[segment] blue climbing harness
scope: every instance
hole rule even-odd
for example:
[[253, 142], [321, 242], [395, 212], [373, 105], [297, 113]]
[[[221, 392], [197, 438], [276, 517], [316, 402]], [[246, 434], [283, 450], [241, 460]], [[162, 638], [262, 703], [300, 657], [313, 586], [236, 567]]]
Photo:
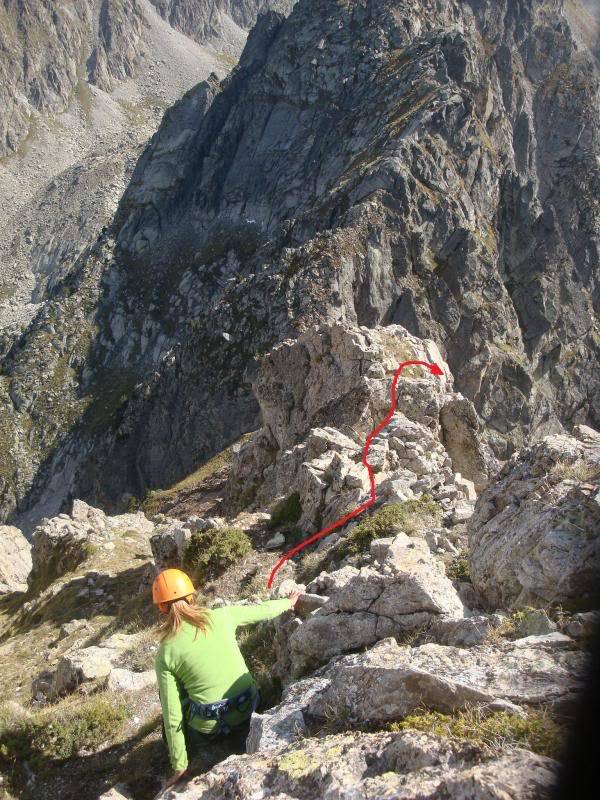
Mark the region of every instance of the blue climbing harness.
[[258, 690], [254, 691], [254, 687], [250, 686], [239, 694], [232, 698], [227, 698], [206, 704], [194, 702], [190, 697], [184, 701], [187, 708], [187, 718], [188, 722], [197, 716], [207, 720], [216, 720], [217, 724], [214, 734], [229, 734], [232, 729], [223, 718], [232, 711], [242, 712], [247, 709], [242, 708], [247, 705], [250, 713], [255, 711], [260, 699], [260, 694]]

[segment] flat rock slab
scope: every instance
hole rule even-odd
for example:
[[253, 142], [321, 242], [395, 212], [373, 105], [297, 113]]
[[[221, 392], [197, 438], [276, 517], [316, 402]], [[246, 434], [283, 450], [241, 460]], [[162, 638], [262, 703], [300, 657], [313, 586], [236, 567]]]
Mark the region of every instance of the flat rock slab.
[[334, 709], [342, 710], [360, 721], [401, 719], [422, 706], [449, 713], [472, 704], [484, 703], [491, 708], [519, 711], [521, 705], [543, 705], [570, 702], [580, 689], [587, 660], [585, 653], [564, 649], [567, 637], [553, 634], [549, 636], [531, 637], [498, 647], [482, 646], [465, 649], [434, 644], [414, 648], [398, 645], [394, 639], [383, 640], [366, 653], [343, 657], [328, 669], [329, 687], [313, 697], [308, 706], [310, 716], [324, 718]]

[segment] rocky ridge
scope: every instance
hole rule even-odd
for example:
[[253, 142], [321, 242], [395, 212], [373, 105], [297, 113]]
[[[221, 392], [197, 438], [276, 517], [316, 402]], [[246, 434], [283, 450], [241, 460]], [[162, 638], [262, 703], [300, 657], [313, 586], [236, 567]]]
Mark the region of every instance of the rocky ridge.
[[[337, 3], [297, 3], [287, 20], [271, 11], [256, 25], [233, 77], [197, 87], [168, 116], [136, 168], [106, 237], [83, 259], [5, 361], [3, 410], [14, 459], [3, 471], [3, 513], [30, 512], [18, 520], [27, 529], [75, 495], [118, 509], [132, 496], [175, 480], [258, 424], [258, 407], [250, 391], [255, 355], [317, 324], [400, 324], [441, 347], [460, 390], [484, 424], [484, 438], [501, 461], [530, 439], [597, 422], [597, 239], [596, 234], [597, 64], [581, 34], [585, 11], [577, 4], [532, 1], [520, 6], [483, 2], [440, 4]], [[65, 361], [73, 372], [64, 400], [66, 416], [44, 405], [39, 376], [64, 371]], [[63, 344], [54, 353], [40, 335], [50, 324]], [[74, 302], [84, 309], [75, 326], [65, 308]]]
[[[166, 797], [200, 799], [235, 792], [237, 798], [274, 798], [300, 792], [305, 799], [365, 797], [465, 797], [498, 800], [547, 797], [558, 765], [552, 758], [533, 753], [535, 737], [507, 747], [507, 726], [561, 725], [572, 715], [587, 668], [586, 640], [597, 616], [595, 598], [582, 589], [576, 614], [564, 606], [581, 569], [578, 559], [563, 559], [563, 592], [548, 600], [541, 594], [492, 595], [489, 589], [511, 569], [518, 576], [523, 560], [518, 547], [504, 545], [526, 528], [513, 518], [547, 483], [559, 498], [576, 491], [589, 498], [589, 512], [580, 519], [590, 581], [600, 578], [596, 516], [600, 497], [598, 433], [581, 426], [574, 437], [551, 436], [517, 454], [496, 477], [477, 428], [463, 428], [457, 440], [447, 411], [469, 405], [454, 389], [452, 374], [432, 341], [421, 341], [399, 326], [371, 329], [328, 325], [276, 346], [259, 363], [253, 386], [263, 412], [263, 428], [234, 450], [223, 507], [230, 507], [230, 517], [147, 518], [141, 511], [112, 517], [77, 500], [69, 513], [42, 522], [33, 535], [30, 586], [1, 645], [4, 656], [33, 636], [32, 620], [41, 628], [37, 636], [54, 636], [49, 658], [32, 664], [34, 702], [50, 709], [66, 696], [94, 697], [98, 690], [132, 698], [137, 707], [157, 708], [151, 666], [153, 631], [128, 632], [118, 623], [121, 605], [147, 608], [150, 582], [157, 569], [186, 563], [187, 546], [198, 532], [230, 526], [247, 529], [260, 549], [274, 533], [270, 521], [294, 494], [293, 517], [278, 525], [284, 551], [293, 540], [295, 523], [307, 532], [361, 500], [367, 489], [358, 467], [361, 436], [386, 409], [391, 376], [400, 358], [415, 357], [437, 361], [443, 376], [416, 369], [403, 375], [397, 413], [372, 448], [379, 499], [374, 509], [287, 566], [276, 582], [278, 595], [296, 586], [305, 592], [297, 612], [264, 624], [257, 634], [269, 643], [268, 668], [285, 685], [281, 701], [253, 716], [245, 755], [233, 755]], [[542, 512], [530, 535], [543, 544], [551, 538], [558, 554], [571, 547], [570, 512], [558, 499], [560, 518]], [[467, 736], [418, 729], [424, 710], [438, 720], [471, 720]], [[509, 493], [520, 498], [521, 506], [504, 504], [511, 513], [494, 517], [494, 536], [485, 529], [493, 498]], [[453, 470], [455, 462], [488, 464], [488, 473], [471, 476], [489, 485], [477, 496], [474, 483]], [[235, 501], [245, 480], [252, 487], [254, 510], [236, 515]], [[105, 773], [116, 784], [106, 797], [128, 797], [127, 778], [117, 767]], [[240, 585], [257, 574], [250, 560], [234, 567]], [[216, 583], [202, 586], [215, 605], [236, 600], [213, 595]], [[500, 724], [502, 733], [480, 738], [486, 724]], [[271, 554], [261, 568], [264, 582], [277, 553]], [[297, 382], [281, 382], [285, 364]], [[68, 617], [72, 599], [80, 610], [74, 619]], [[426, 448], [413, 449], [417, 433]]]

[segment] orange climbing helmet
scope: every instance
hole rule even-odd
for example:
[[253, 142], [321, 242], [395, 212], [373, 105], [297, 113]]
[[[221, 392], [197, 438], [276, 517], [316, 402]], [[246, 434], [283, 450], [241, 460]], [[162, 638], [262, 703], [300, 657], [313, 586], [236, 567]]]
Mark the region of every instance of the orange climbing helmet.
[[165, 610], [164, 605], [175, 600], [185, 598], [190, 598], [194, 595], [195, 591], [192, 581], [186, 573], [178, 569], [170, 568], [159, 573], [155, 579], [152, 587], [153, 603], [159, 606], [161, 611]]

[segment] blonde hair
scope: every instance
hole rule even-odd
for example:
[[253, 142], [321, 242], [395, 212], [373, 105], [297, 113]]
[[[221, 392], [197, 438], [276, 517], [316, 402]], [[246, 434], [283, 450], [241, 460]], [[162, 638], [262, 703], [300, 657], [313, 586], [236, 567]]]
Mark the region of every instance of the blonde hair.
[[202, 632], [205, 632], [211, 625], [209, 610], [198, 605], [195, 600], [188, 601], [185, 597], [171, 602], [165, 619], [159, 629], [160, 638], [161, 642], [168, 638], [175, 635], [179, 632], [184, 621], [188, 622]]

